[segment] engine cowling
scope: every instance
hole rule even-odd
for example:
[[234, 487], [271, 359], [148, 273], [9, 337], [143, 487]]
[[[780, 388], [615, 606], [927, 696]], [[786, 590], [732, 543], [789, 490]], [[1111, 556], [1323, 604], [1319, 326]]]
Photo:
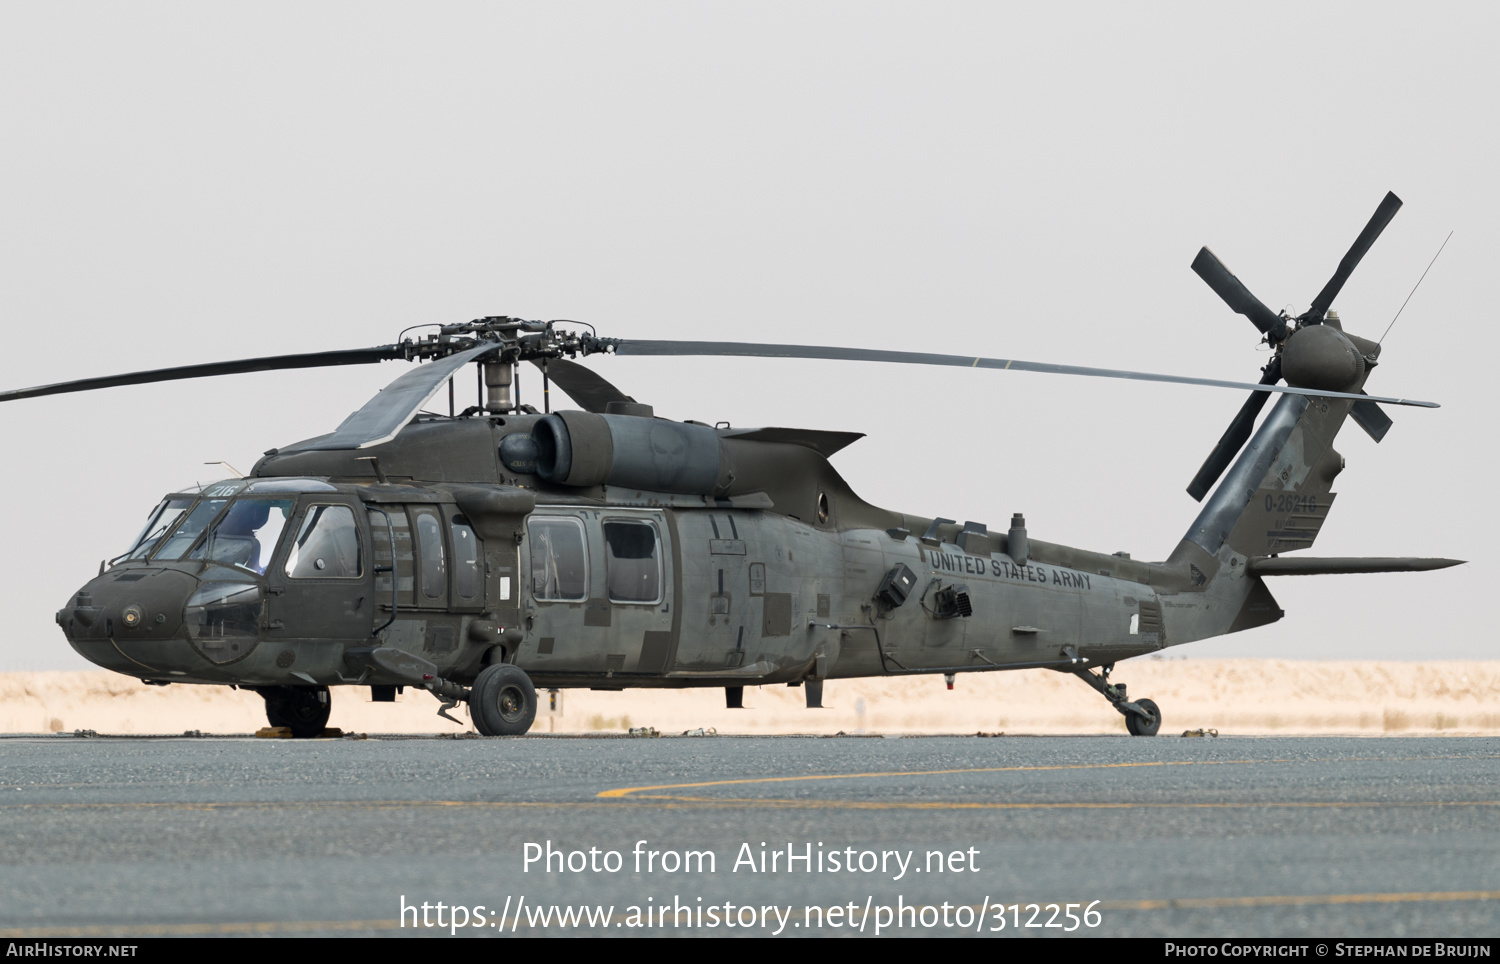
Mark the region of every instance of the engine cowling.
[[531, 432], [537, 448], [537, 474], [546, 481], [572, 486], [613, 485], [674, 494], [713, 494], [720, 485], [722, 456], [719, 435], [709, 426], [645, 417], [560, 411], [538, 421]]

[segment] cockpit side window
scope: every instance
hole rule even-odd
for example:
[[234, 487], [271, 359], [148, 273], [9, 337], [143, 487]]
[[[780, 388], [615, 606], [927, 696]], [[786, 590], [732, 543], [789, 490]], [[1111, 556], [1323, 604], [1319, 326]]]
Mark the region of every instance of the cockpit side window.
[[528, 523], [532, 587], [533, 597], [539, 601], [581, 601], [588, 596], [588, 570], [583, 527], [579, 520], [568, 518], [533, 518]]
[[308, 579], [350, 578], [362, 575], [362, 558], [359, 534], [353, 511], [346, 505], [313, 505], [308, 508], [298, 533], [287, 554], [284, 573], [291, 578]]

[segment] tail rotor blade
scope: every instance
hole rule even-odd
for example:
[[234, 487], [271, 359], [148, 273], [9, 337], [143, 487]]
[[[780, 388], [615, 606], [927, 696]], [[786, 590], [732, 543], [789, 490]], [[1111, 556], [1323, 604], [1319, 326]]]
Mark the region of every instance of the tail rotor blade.
[[1393, 192], [1388, 192], [1372, 217], [1339, 264], [1338, 269], [1313, 301], [1309, 313], [1320, 319], [1327, 311], [1346, 281], [1403, 203]]
[[[1202, 501], [1250, 437], [1257, 417], [1269, 395], [1263, 392], [1254, 392], [1247, 399], [1186, 490], [1195, 501]], [[1280, 355], [1277, 355], [1268, 366], [1259, 383], [1267, 385], [1274, 384], [1281, 378]]]
[[1393, 423], [1389, 416], [1373, 401], [1363, 400], [1354, 403], [1350, 412], [1350, 418], [1377, 443], [1381, 442]]
[[1203, 247], [1194, 260], [1191, 267], [1235, 312], [1245, 316], [1265, 335], [1284, 327], [1284, 321], [1250, 292], [1244, 285], [1207, 247]]

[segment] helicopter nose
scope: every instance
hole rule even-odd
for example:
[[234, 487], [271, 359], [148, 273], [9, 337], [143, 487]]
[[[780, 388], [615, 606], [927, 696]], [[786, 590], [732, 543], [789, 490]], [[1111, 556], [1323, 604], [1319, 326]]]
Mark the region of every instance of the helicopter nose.
[[133, 567], [108, 571], [86, 584], [56, 615], [56, 621], [75, 650], [94, 663], [116, 671], [136, 675], [167, 670], [167, 663], [178, 663], [187, 648], [181, 638], [185, 605], [198, 586], [198, 580], [188, 573], [167, 569]]
[[215, 567], [203, 578], [179, 569], [146, 565], [112, 570], [89, 582], [57, 615], [57, 621], [76, 651], [93, 662], [119, 672], [143, 677], [199, 675], [247, 657], [258, 643], [266, 595], [254, 575]]
[[198, 581], [187, 573], [165, 569], [133, 569], [123, 572], [108, 572], [89, 582], [56, 615], [57, 622], [69, 638], [90, 639], [122, 638], [127, 639], [165, 639], [180, 635], [185, 604], [197, 587]]

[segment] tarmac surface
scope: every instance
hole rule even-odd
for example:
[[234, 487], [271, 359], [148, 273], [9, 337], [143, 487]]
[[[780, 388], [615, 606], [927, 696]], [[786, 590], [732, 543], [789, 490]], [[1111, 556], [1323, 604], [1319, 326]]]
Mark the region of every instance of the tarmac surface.
[[1500, 738], [773, 737], [384, 738], [299, 741], [227, 737], [131, 738], [58, 736], [0, 738], [0, 936], [389, 935], [915, 936], [1420, 937], [1455, 940], [1500, 932]]

